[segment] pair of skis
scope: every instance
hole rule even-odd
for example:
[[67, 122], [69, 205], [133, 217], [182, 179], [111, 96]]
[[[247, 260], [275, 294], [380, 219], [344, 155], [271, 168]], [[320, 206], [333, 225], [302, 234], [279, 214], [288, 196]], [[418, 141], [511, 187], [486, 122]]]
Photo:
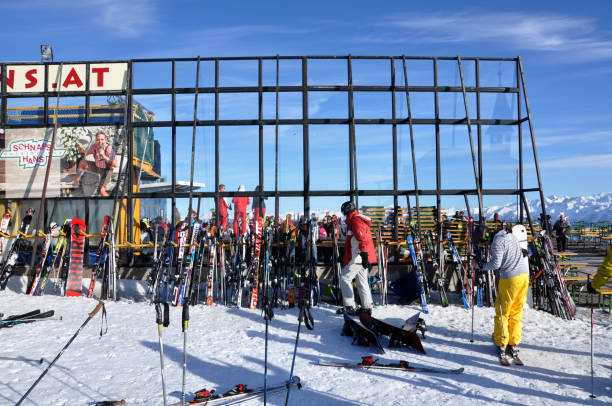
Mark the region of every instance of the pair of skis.
[[452, 369], [440, 368], [424, 366], [415, 366], [408, 363], [407, 361], [403, 360], [393, 363], [382, 363], [370, 356], [362, 357], [362, 362], [356, 363], [344, 363], [321, 360], [318, 361], [317, 365], [321, 366], [349, 368], [370, 369], [399, 370], [410, 372], [441, 373], [439, 374], [460, 374], [464, 372], [464, 368]]
[[[299, 376], [294, 376], [289, 380], [284, 382], [267, 388], [267, 390], [263, 388], [251, 389], [246, 385], [242, 384], [238, 384], [232, 389], [222, 394], [218, 394], [213, 390], [208, 390], [204, 388], [195, 392], [195, 398], [187, 404], [194, 406], [203, 405], [227, 405], [240, 403], [263, 397], [265, 395], [283, 393], [293, 386], [299, 389], [302, 385]], [[177, 403], [170, 406], [180, 406], [182, 403]]]
[[0, 320], [0, 328], [9, 328], [19, 324], [31, 323], [37, 321], [47, 319], [54, 315], [54, 310], [50, 310], [42, 313], [39, 309], [33, 311], [21, 314], [10, 316], [4, 319]]

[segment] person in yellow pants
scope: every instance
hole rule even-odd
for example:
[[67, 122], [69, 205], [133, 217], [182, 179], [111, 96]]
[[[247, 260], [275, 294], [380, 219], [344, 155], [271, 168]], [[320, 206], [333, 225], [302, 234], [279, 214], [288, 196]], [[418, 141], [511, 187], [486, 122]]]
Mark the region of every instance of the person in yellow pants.
[[518, 357], [518, 349], [522, 336], [522, 328], [523, 308], [526, 301], [529, 282], [529, 274], [528, 263], [522, 259], [527, 253], [521, 249], [519, 241], [514, 234], [501, 230], [495, 234], [492, 244], [492, 256], [490, 261], [482, 265], [482, 269], [489, 270], [496, 270], [498, 283], [495, 307], [496, 314], [494, 320], [494, 340], [499, 352], [500, 362], [504, 365], [509, 365], [508, 356], [512, 357], [518, 365], [522, 365], [522, 361]]
[[597, 289], [601, 288], [608, 280], [612, 278], [612, 245], [608, 249], [607, 254], [601, 266], [599, 267], [597, 272], [590, 283], [587, 284], [587, 289], [589, 293], [594, 294], [598, 293]]

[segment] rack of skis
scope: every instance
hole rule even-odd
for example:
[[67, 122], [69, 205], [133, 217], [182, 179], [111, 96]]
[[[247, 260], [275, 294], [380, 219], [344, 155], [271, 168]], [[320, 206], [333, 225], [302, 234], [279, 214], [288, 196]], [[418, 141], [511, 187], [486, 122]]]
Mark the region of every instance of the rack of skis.
[[[503, 229], [516, 235], [523, 250], [524, 260], [528, 264], [530, 275], [530, 304], [535, 308], [547, 311], [559, 317], [572, 320], [576, 312], [576, 307], [568, 291], [556, 256], [553, 252], [551, 238], [545, 231], [536, 232], [532, 229], [533, 237], [529, 237], [526, 228], [520, 224], [513, 225], [503, 222], [478, 225], [472, 219], [459, 222], [463, 233], [451, 233], [452, 223], [443, 224], [441, 239], [433, 230], [426, 230], [419, 234], [413, 224], [409, 226], [405, 243], [397, 244], [408, 248], [410, 272], [390, 284], [391, 289], [404, 301], [420, 300], [423, 312], [428, 313], [428, 303], [430, 299], [438, 299], [442, 306], [449, 306], [449, 298], [447, 292], [452, 284], [459, 297], [458, 301], [467, 309], [472, 307], [495, 306], [497, 294], [497, 278], [494, 270], [485, 270], [483, 265], [491, 259], [491, 243], [497, 229]], [[384, 254], [382, 264], [383, 273], [374, 278], [381, 281], [381, 298], [385, 297], [384, 291], [386, 284], [386, 254]], [[387, 253], [384, 244], [378, 243], [378, 253]], [[457, 239], [457, 234], [461, 234], [463, 238]]]
[[[342, 305], [340, 286], [342, 235], [339, 218], [333, 217], [331, 239], [317, 243], [318, 230], [314, 220], [295, 223], [288, 217], [280, 224], [265, 224], [261, 218], [251, 224], [250, 231], [240, 236], [218, 232], [216, 226], [194, 220], [180, 222], [172, 230], [165, 222], [154, 223], [151, 228], [152, 265], [147, 280], [152, 301], [181, 305], [187, 296], [193, 305], [199, 303], [256, 308], [264, 301], [272, 307], [293, 307], [304, 298], [312, 306], [324, 299]], [[405, 241], [391, 242], [385, 240], [380, 227], [374, 233], [377, 255], [377, 266], [370, 274], [371, 286], [379, 305], [388, 303], [388, 288], [402, 302], [420, 301], [424, 312], [428, 312], [428, 304], [433, 300], [447, 307], [454, 296], [446, 294], [451, 288], [459, 294], [458, 302], [466, 308], [474, 306], [495, 306], [496, 282], [495, 272], [481, 268], [490, 259], [492, 238], [496, 227], [511, 229], [507, 223], [479, 225], [470, 220], [461, 220], [461, 234], [453, 231], [453, 221], [443, 225], [441, 234], [434, 226], [418, 232], [414, 221], [407, 224]], [[52, 222], [46, 233], [39, 233], [42, 247], [30, 272], [27, 293], [37, 295], [44, 294], [48, 279], [53, 281], [54, 291], [64, 295], [80, 295], [85, 253], [85, 237], [99, 237], [91, 262], [92, 274], [87, 294], [91, 298], [97, 283], [101, 283], [101, 298], [117, 298], [117, 255], [111, 221], [106, 216], [99, 236], [87, 235], [85, 223], [79, 219], [68, 219], [60, 226]], [[520, 223], [512, 228], [525, 250], [530, 272], [532, 306], [566, 319], [573, 319], [576, 309], [563, 279], [563, 274], [553, 250], [550, 236], [544, 231], [528, 233]], [[0, 223], [0, 289], [6, 288], [10, 276], [14, 273], [18, 257], [31, 249], [29, 230], [33, 215], [30, 211], [24, 217], [15, 236], [6, 235], [11, 218], [5, 213]], [[318, 279], [317, 265], [320, 259], [330, 265], [323, 282]], [[396, 273], [391, 283], [388, 272], [390, 254]], [[325, 247], [326, 255], [317, 255], [317, 245]], [[403, 251], [406, 258], [401, 262]]]
[[[153, 264], [147, 281], [153, 302], [166, 302], [180, 306], [187, 297], [192, 305], [202, 302], [209, 306], [216, 302], [228, 306], [258, 308], [265, 302], [273, 307], [293, 307], [304, 299], [311, 305], [317, 305], [320, 298], [320, 285], [316, 274], [317, 258], [317, 247], [314, 241], [315, 225], [314, 220], [295, 226], [288, 215], [285, 222], [277, 227], [270, 224], [265, 226], [262, 217], [256, 220], [247, 234], [230, 236], [226, 233], [219, 233], [216, 227], [196, 221], [178, 223], [175, 229], [169, 229], [165, 223], [156, 223], [151, 226], [154, 241]], [[331, 294], [338, 301], [338, 281], [340, 269], [337, 265]], [[333, 224], [336, 230], [334, 241], [334, 263], [339, 264], [337, 221]]]
[[[31, 295], [43, 295], [48, 287], [47, 281], [51, 280], [55, 293], [68, 296], [80, 296], [82, 289], [83, 268], [85, 263], [86, 248], [85, 239], [98, 237], [99, 241], [91, 262], [92, 270], [87, 296], [92, 298], [96, 282], [101, 282], [101, 298], [117, 300], [117, 278], [116, 253], [113, 235], [113, 229], [109, 216], [105, 216], [100, 235], [87, 235], [85, 222], [78, 218], [66, 219], [61, 226], [54, 222], [50, 223], [47, 233], [39, 232], [38, 236], [28, 234], [32, 221], [33, 211], [31, 208], [23, 218], [15, 236], [7, 234], [12, 215], [5, 213], [0, 223], [0, 257], [2, 261], [0, 268], [0, 290], [4, 290], [7, 286], [10, 277], [15, 273], [19, 260], [26, 262], [23, 258], [32, 253], [32, 246], [42, 239], [42, 247], [34, 261], [34, 266], [29, 270], [26, 292]], [[32, 238], [35, 243], [28, 243]]]

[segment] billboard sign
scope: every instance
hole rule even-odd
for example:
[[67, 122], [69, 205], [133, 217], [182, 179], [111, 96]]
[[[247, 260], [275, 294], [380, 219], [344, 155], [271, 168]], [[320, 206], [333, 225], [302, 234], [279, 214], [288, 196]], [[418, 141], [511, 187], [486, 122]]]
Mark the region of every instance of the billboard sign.
[[[125, 143], [121, 144], [122, 127], [106, 126], [96, 127], [60, 127], [57, 132], [47, 189], [48, 197], [90, 197], [111, 195], [117, 183], [120, 159]], [[7, 198], [36, 198], [41, 196], [51, 148], [52, 129], [38, 128], [5, 129], [4, 138], [4, 148], [0, 150], [0, 194]]]
[[59, 64], [21, 65], [6, 65], [6, 85], [7, 93], [14, 93], [45, 92], [45, 66], [48, 66], [48, 72], [47, 91], [56, 91], [59, 87], [60, 91], [103, 91], [126, 90], [128, 81], [128, 63], [103, 63], [81, 64], [63, 64], [60, 77]]

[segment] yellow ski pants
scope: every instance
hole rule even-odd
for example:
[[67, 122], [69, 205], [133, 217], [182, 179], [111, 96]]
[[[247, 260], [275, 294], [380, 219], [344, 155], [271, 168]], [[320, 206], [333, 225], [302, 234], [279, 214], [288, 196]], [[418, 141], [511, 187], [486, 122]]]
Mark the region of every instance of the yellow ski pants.
[[[495, 304], [494, 333], [494, 341], [497, 346], [517, 345], [521, 342], [522, 334], [522, 330], [523, 308], [526, 302], [529, 283], [529, 275], [526, 273], [507, 279], [500, 279], [498, 286], [498, 293]], [[500, 300], [501, 302], [501, 316], [500, 313]]]
[[599, 268], [591, 283], [591, 285], [594, 289], [598, 289], [602, 287], [608, 280], [612, 278], [612, 247], [609, 247], [605, 258], [602, 264]]

